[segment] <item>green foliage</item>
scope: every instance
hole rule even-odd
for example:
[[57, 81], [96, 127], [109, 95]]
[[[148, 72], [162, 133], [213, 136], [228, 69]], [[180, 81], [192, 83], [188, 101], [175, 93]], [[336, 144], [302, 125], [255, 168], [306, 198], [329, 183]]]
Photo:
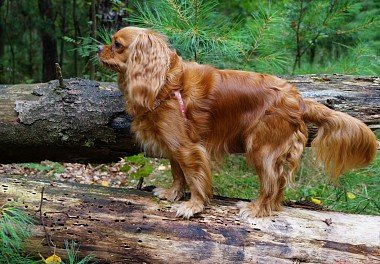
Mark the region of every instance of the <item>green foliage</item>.
[[[64, 77], [81, 76], [90, 76], [103, 81], [115, 81], [117, 74], [97, 65], [96, 49], [99, 44], [109, 43], [111, 34], [122, 26], [133, 25], [151, 28], [160, 32], [168, 37], [172, 45], [184, 59], [213, 65], [222, 68], [230, 68], [278, 74], [335, 73], [369, 75], [380, 75], [379, 57], [380, 43], [380, 2], [371, 0], [356, 1], [352, 0], [322, 0], [318, 1], [300, 0], [259, 1], [241, 0], [169, 0], [126, 1], [114, 0], [97, 7], [96, 22], [92, 18], [91, 0], [76, 0], [74, 6], [65, 1], [51, 0], [55, 20], [48, 23], [40, 12], [36, 1], [6, 1], [0, 1], [0, 83], [10, 83], [21, 82], [28, 83], [41, 81], [43, 60], [41, 31], [47, 31], [57, 42], [58, 57], [62, 67]], [[91, 27], [95, 22], [97, 26], [96, 31]], [[94, 74], [92, 69], [96, 65]]]
[[96, 32], [99, 39], [100, 40], [98, 40], [91, 37], [81, 37], [80, 36], [79, 41], [75, 41], [75, 40], [67, 36], [64, 37], [64, 40], [70, 43], [76, 43], [77, 46], [76, 51], [77, 49], [79, 55], [84, 58], [89, 58], [94, 61], [97, 61], [97, 59], [96, 55], [95, 55], [99, 45], [107, 44], [105, 45], [107, 45], [111, 43], [111, 36], [112, 32], [104, 28], [102, 28]]
[[[305, 1], [301, 0], [296, 2], [291, 1], [283, 6], [286, 8], [285, 14], [289, 19], [291, 27], [292, 37], [288, 41], [289, 45], [293, 50], [294, 55], [293, 73], [304, 65], [309, 68], [315, 68], [314, 72], [319, 71], [319, 67], [334, 65], [336, 60], [343, 60], [350, 61], [354, 55], [357, 63], [365, 64], [367, 55], [372, 53], [372, 42], [366, 50], [361, 49], [361, 56], [355, 56], [352, 51], [356, 47], [362, 42], [371, 42], [374, 30], [378, 30], [380, 25], [379, 14], [379, 6], [373, 6], [375, 12], [369, 12], [365, 8], [365, 2], [348, 0], [342, 1]], [[347, 72], [345, 67], [339, 67], [343, 63], [338, 63], [338, 68], [333, 67], [329, 68], [334, 72], [361, 74], [368, 74], [369, 64], [363, 72], [363, 67], [357, 68], [349, 67], [349, 69], [355, 71]], [[360, 15], [364, 13], [368, 14], [364, 17]], [[372, 37], [368, 39], [371, 34]]]
[[327, 178], [322, 169], [322, 168], [315, 166], [315, 160], [310, 153], [306, 153], [300, 170], [292, 187], [287, 189], [285, 196], [287, 200], [299, 200], [315, 198], [321, 200], [323, 205], [333, 210], [352, 213], [371, 214], [380, 215], [380, 152], [373, 164], [366, 168], [349, 172], [342, 176], [338, 185], [334, 186]]
[[59, 173], [63, 173], [65, 172], [64, 168], [60, 163], [56, 162], [44, 161], [45, 162], [37, 163], [25, 163], [21, 164], [22, 167], [43, 172]]
[[[125, 159], [126, 164], [121, 167], [120, 171], [128, 173], [133, 177], [137, 179], [148, 176], [152, 173], [154, 169], [152, 165], [151, 164], [150, 159], [145, 157], [143, 153], [140, 153], [140, 154], [127, 157]], [[133, 168], [132, 172], [131, 168]]]
[[30, 227], [33, 222], [31, 218], [23, 211], [12, 206], [8, 204], [4, 204], [0, 209], [0, 264], [5, 263], [19, 264], [32, 263], [39, 263], [26, 256], [22, 254], [24, 247], [24, 242], [30, 238]]
[[[185, 59], [212, 64], [218, 67], [250, 70], [280, 74], [294, 73], [337, 72], [352, 74], [379, 74], [379, 68], [378, 57], [373, 40], [380, 37], [374, 30], [379, 28], [379, 6], [366, 1], [362, 3], [355, 1], [277, 1], [272, 3], [265, 1], [230, 1], [208, 1], [174, 0], [154, 1], [146, 1], [143, 5], [136, 3], [136, 11], [128, 20], [133, 24], [154, 29], [166, 35], [172, 44]], [[363, 16], [363, 11], [368, 16]]]
[[79, 259], [78, 255], [79, 251], [79, 246], [74, 242], [76, 241], [71, 241], [71, 243], [70, 243], [67, 241], [65, 241], [65, 247], [67, 254], [67, 264], [86, 264], [92, 262], [93, 264], [93, 258], [94, 260], [95, 256], [91, 254], [86, 256], [82, 259]]
[[318, 73], [335, 73], [335, 72], [355, 75], [355, 74], [375, 76], [380, 76], [380, 56], [367, 44], [363, 43], [359, 43], [354, 47], [344, 46], [344, 48], [348, 50], [346, 55], [341, 55], [334, 60], [328, 61], [322, 65], [316, 66], [312, 64], [303, 64], [300, 69], [295, 70], [295, 74]]
[[247, 166], [244, 157], [238, 155], [234, 155], [225, 159], [223, 166], [213, 175], [213, 192], [218, 195], [229, 197], [248, 199], [252, 199], [253, 197], [257, 197], [259, 188], [259, 183], [256, 176], [251, 168]]
[[245, 64], [248, 70], [252, 69], [259, 72], [280, 73], [284, 73], [289, 65], [289, 59], [290, 53], [286, 48], [286, 44], [284, 40], [289, 36], [286, 30], [287, 22], [281, 14], [280, 12], [269, 8], [265, 9], [261, 7], [256, 11], [252, 12], [251, 16], [247, 18], [246, 27], [250, 32], [248, 40], [250, 46], [245, 55]]
[[[310, 149], [305, 152], [301, 162], [301, 166], [293, 182], [287, 188], [285, 192], [285, 202], [290, 201], [300, 201], [316, 199], [321, 200], [321, 205], [329, 209], [342, 212], [366, 214], [380, 215], [380, 152], [373, 164], [365, 168], [347, 173], [340, 178], [339, 184], [335, 185], [329, 181], [322, 167], [318, 165], [314, 155]], [[239, 155], [230, 155], [225, 161], [223, 165], [220, 169], [216, 170], [213, 176], [213, 191], [215, 195], [219, 195], [227, 197], [249, 199], [255, 199], [258, 197], [260, 184], [257, 176], [252, 168], [248, 167], [243, 156]], [[150, 177], [145, 180], [146, 185], [154, 185], [162, 187], [170, 187], [171, 183], [168, 177], [171, 178], [169, 171], [159, 171], [154, 173], [154, 177]]]
[[212, 63], [220, 67], [229, 60], [234, 60], [242, 51], [244, 43], [241, 41], [244, 36], [243, 32], [239, 31], [239, 23], [231, 23], [227, 17], [223, 16], [216, 11], [217, 1], [213, 0], [208, 1], [202, 0], [165, 0], [161, 1], [146, 1], [143, 6], [137, 2], [136, 7], [137, 10], [128, 21], [141, 26], [154, 29], [166, 35], [177, 50], [185, 59], [205, 63]]

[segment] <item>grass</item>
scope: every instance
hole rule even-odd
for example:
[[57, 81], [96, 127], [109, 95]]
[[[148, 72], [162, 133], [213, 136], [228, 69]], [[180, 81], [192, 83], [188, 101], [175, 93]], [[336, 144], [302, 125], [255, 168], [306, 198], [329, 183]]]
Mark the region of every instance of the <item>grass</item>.
[[[322, 167], [318, 165], [312, 153], [308, 149], [303, 156], [300, 168], [293, 182], [288, 187], [285, 192], [285, 202], [290, 201], [300, 201], [304, 200], [321, 202], [322, 206], [335, 211], [365, 214], [380, 215], [380, 153], [378, 153], [375, 162], [369, 166], [365, 168], [349, 172], [342, 176], [338, 184], [333, 184], [326, 176]], [[246, 165], [244, 157], [237, 155], [232, 155], [225, 160], [223, 167], [214, 173], [213, 178], [213, 187], [214, 194], [226, 197], [248, 199], [253, 199], [257, 198], [259, 189], [259, 183], [258, 178], [254, 171]], [[158, 171], [155, 169], [151, 175], [145, 178], [145, 185], [154, 185], [162, 187], [169, 187], [171, 182], [170, 170]], [[163, 163], [167, 164], [167, 160], [152, 161], [154, 168]]]
[[[378, 153], [375, 162], [369, 166], [365, 168], [349, 172], [342, 176], [337, 184], [330, 183], [322, 167], [318, 165], [310, 150], [306, 150], [304, 154], [299, 171], [297, 173], [293, 182], [287, 188], [285, 192], [285, 202], [292, 201], [314, 201], [329, 209], [342, 212], [366, 214], [380, 215], [380, 153]], [[214, 170], [213, 179], [213, 193], [217, 195], [234, 198], [249, 199], [256, 199], [259, 191], [259, 183], [258, 178], [253, 169], [247, 166], [243, 156], [236, 155], [232, 155], [227, 158], [220, 169]], [[126, 163], [119, 169], [126, 174], [126, 187], [135, 187], [141, 177], [144, 177], [144, 184], [165, 187], [170, 187], [172, 179], [168, 160], [162, 159], [150, 159], [141, 154], [125, 158]], [[49, 175], [61, 172], [65, 169], [60, 163], [46, 162], [41, 162], [40, 164], [28, 163], [21, 165], [25, 168], [44, 172]], [[379, 136], [379, 130], [375, 133]]]
[[352, 213], [369, 214], [380, 215], [380, 153], [378, 153], [375, 162], [369, 166], [365, 168], [352, 171], [345, 174], [340, 178], [339, 183], [335, 184], [331, 183], [320, 166], [315, 166], [316, 162], [311, 153], [307, 153], [303, 158], [301, 168], [297, 175], [293, 185], [285, 191], [285, 200], [294, 200], [298, 201], [304, 199], [311, 200], [312, 198], [320, 200], [324, 206], [332, 210], [336, 211]]
[[31, 237], [30, 228], [33, 223], [33, 219], [23, 211], [9, 204], [5, 204], [0, 207], [0, 264], [6, 264], [10, 263], [17, 264], [22, 264], [26, 263], [30, 264], [39, 262], [34, 260], [24, 253], [24, 242]]
[[[56, 263], [61, 263], [61, 258], [54, 254], [46, 259], [41, 256], [41, 260], [34, 257], [28, 255], [25, 251], [25, 244], [31, 236], [31, 228], [34, 223], [33, 219], [23, 210], [17, 208], [14, 204], [6, 203], [0, 207], [0, 264], [19, 264]], [[65, 241], [66, 257], [68, 264], [86, 264], [93, 260], [95, 256], [91, 254], [86, 256], [82, 259], [79, 259], [78, 252], [79, 254], [79, 246], [74, 242]]]

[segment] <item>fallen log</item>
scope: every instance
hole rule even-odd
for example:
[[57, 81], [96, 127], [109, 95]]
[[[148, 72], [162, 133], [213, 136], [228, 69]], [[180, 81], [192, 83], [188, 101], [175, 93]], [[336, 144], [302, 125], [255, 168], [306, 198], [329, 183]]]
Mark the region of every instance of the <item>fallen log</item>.
[[61, 182], [52, 185], [49, 181], [30, 177], [25, 178], [6, 176], [2, 176], [0, 190], [0, 204], [4, 201], [19, 201], [33, 216], [40, 207], [41, 190], [44, 185], [42, 211], [46, 228], [46, 234], [41, 225], [33, 229], [34, 236], [28, 244], [28, 251], [35, 254], [39, 252], [44, 256], [48, 256], [52, 253], [47, 245], [46, 236], [55, 244], [57, 255], [64, 256], [63, 248], [64, 240], [73, 240], [79, 243], [81, 257], [93, 252], [101, 263], [260, 263], [380, 263], [380, 217], [348, 214], [325, 211], [315, 211], [286, 207], [283, 211], [272, 217], [242, 221], [237, 216], [238, 210], [233, 199], [221, 198], [213, 199], [202, 214], [189, 220], [175, 218], [174, 205], [168, 202], [156, 200], [150, 193], [129, 189], [118, 189]]
[[[118, 90], [115, 83], [102, 83], [81, 79], [69, 79], [64, 82], [66, 88], [61, 88], [57, 80], [48, 83], [28, 85], [0, 85], [0, 163], [35, 161], [46, 160], [76, 162], [111, 162], [127, 155], [136, 153], [141, 150], [134, 140], [129, 129], [131, 118], [124, 113], [124, 107], [121, 94]], [[337, 110], [345, 112], [360, 119], [374, 129], [380, 128], [380, 79], [376, 77], [360, 77], [341, 75], [307, 75], [287, 78], [291, 82], [295, 84], [305, 98], [313, 98]]]

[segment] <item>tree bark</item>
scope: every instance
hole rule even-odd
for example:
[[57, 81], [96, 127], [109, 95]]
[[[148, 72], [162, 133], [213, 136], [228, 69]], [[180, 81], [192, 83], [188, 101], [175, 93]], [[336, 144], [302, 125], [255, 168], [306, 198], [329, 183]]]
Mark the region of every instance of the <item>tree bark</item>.
[[[129, 130], [131, 119], [124, 112], [124, 106], [122, 96], [118, 90], [115, 83], [101, 83], [80, 79], [65, 80], [66, 89], [61, 89], [56, 81], [41, 84], [0, 86], [0, 162], [4, 163], [13, 162], [39, 161], [46, 159], [57, 161], [86, 162], [108, 162], [115, 161], [126, 155], [136, 153], [140, 150]], [[305, 98], [313, 98], [337, 110], [345, 112], [362, 120], [374, 130], [380, 128], [380, 79], [375, 77], [360, 77], [337, 75], [308, 75], [288, 78], [290, 82], [297, 86]]]
[[79, 162], [109, 162], [117, 160], [127, 154], [135, 153], [139, 151], [129, 130], [131, 120], [124, 112], [122, 96], [114, 83], [99, 83], [87, 80], [75, 79], [65, 81], [66, 89], [60, 88], [57, 81], [33, 85], [23, 85], [3, 86], [0, 90], [0, 162], [5, 163], [10, 162], [37, 161], [46, 159]]
[[[100, 263], [275, 263], [378, 263], [380, 259], [379, 216], [370, 216], [346, 214], [326, 211], [315, 211], [287, 207], [272, 217], [243, 221], [238, 218], [238, 211], [235, 199], [214, 198], [202, 214], [189, 220], [175, 218], [175, 204], [153, 198], [151, 193], [129, 189], [106, 188], [98, 186], [81, 185], [61, 182], [53, 186], [47, 181], [40, 179], [3, 176], [0, 188], [0, 205], [3, 200], [22, 202], [23, 206], [40, 222], [38, 210], [42, 199], [42, 212], [46, 233], [40, 225], [33, 228], [33, 238], [27, 244], [28, 251], [35, 254], [40, 253], [47, 258], [54, 249], [47, 246], [46, 236], [56, 245], [56, 255], [65, 256], [63, 249], [65, 240], [73, 240], [80, 244], [79, 256], [94, 253]], [[41, 187], [44, 186], [44, 194], [41, 200]]]

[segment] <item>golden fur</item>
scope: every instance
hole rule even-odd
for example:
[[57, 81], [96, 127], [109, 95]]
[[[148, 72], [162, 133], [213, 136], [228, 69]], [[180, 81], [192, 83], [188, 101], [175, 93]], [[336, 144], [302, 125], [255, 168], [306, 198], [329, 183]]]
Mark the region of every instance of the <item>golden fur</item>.
[[[329, 175], [335, 179], [341, 174], [350, 169], [367, 165], [375, 158], [377, 144], [375, 136], [369, 128], [360, 121], [346, 114], [334, 111], [314, 101], [303, 99], [295, 87], [283, 80], [274, 76], [250, 72], [217, 69], [212, 66], [183, 61], [168, 45], [164, 37], [150, 30], [133, 27], [127, 27], [118, 31], [112, 38], [112, 45], [103, 46], [99, 51], [99, 58], [102, 64], [117, 71], [119, 75], [119, 87], [125, 96], [127, 112], [134, 117], [131, 129], [145, 148], [158, 154], [167, 156], [170, 160], [173, 178], [173, 186], [169, 189], [156, 188], [154, 192], [156, 196], [172, 201], [180, 200], [183, 196], [185, 185], [190, 189], [191, 198], [179, 206], [177, 216], [188, 218], [202, 211], [212, 195], [212, 185], [210, 159], [219, 159], [228, 153], [245, 153], [247, 163], [254, 167], [260, 179], [260, 194], [257, 201], [246, 204], [240, 204], [240, 216], [245, 217], [263, 217], [281, 209], [284, 188], [297, 169], [301, 155], [307, 141], [307, 128], [305, 123], [312, 122], [320, 128], [312, 144], [317, 150], [317, 156], [324, 164]], [[172, 95], [173, 91], [180, 91], [185, 104], [185, 116], [181, 114], [179, 102]]]

